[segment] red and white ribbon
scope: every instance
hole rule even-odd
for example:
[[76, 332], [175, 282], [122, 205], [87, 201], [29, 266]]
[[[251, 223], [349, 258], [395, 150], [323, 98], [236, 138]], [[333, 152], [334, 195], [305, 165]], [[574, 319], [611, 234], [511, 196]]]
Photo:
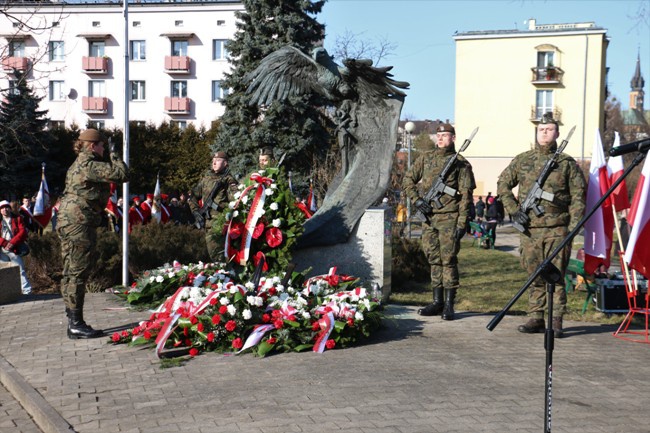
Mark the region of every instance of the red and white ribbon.
[[319, 353], [323, 353], [325, 349], [327, 341], [334, 327], [334, 323], [335, 321], [333, 313], [329, 312], [328, 314], [324, 316], [318, 321], [321, 331], [317, 337], [316, 341], [313, 347], [313, 352]]
[[247, 339], [243, 346], [238, 353], [243, 351], [258, 344], [266, 333], [271, 330], [274, 329], [274, 325], [270, 324], [264, 324], [255, 328], [251, 335]]

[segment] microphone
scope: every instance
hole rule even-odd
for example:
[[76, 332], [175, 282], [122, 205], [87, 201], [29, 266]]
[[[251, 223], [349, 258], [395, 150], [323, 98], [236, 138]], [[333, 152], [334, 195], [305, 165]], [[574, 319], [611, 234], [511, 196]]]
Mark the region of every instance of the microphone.
[[634, 142], [612, 148], [610, 149], [609, 154], [611, 156], [617, 156], [622, 155], [633, 152], [648, 152], [650, 149], [650, 138], [646, 138]]

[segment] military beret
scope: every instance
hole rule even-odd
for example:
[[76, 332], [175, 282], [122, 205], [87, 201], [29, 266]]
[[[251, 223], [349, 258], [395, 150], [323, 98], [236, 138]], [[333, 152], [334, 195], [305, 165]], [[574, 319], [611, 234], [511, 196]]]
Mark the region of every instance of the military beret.
[[450, 133], [455, 135], [455, 130], [453, 126], [451, 124], [447, 123], [442, 123], [437, 127], [436, 132], [442, 133], [445, 132], [450, 132]]
[[90, 128], [83, 131], [79, 136], [79, 140], [93, 142], [98, 142], [105, 141], [104, 137], [102, 135], [98, 130]]
[[273, 148], [271, 147], [264, 147], [260, 149], [260, 156], [265, 155], [273, 157]]
[[557, 120], [553, 119], [552, 115], [553, 114], [549, 112], [543, 114], [541, 120], [540, 119], [540, 124], [555, 124], [557, 127], [558, 123]]
[[227, 156], [226, 152], [222, 151], [218, 151], [214, 153], [214, 158], [218, 158], [226, 160], [228, 160], [228, 156]]

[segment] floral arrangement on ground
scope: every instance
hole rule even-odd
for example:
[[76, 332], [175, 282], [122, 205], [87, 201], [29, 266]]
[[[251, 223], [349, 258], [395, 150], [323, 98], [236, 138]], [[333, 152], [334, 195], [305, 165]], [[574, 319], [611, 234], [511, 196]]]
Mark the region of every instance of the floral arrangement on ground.
[[[151, 314], [150, 318], [132, 329], [114, 333], [109, 340], [113, 343], [144, 344], [155, 345], [158, 357], [169, 356], [170, 352], [193, 355], [208, 351], [232, 354], [251, 352], [261, 356], [274, 352], [307, 351], [322, 352], [326, 349], [343, 348], [358, 343], [380, 327], [382, 319], [381, 293], [358, 286], [358, 278], [337, 274], [333, 267], [328, 274], [305, 279], [304, 273], [294, 272], [290, 275], [271, 275], [244, 281], [222, 263], [176, 264], [151, 271], [140, 279], [154, 286], [156, 293], [173, 293]], [[127, 296], [136, 296], [136, 290]]]

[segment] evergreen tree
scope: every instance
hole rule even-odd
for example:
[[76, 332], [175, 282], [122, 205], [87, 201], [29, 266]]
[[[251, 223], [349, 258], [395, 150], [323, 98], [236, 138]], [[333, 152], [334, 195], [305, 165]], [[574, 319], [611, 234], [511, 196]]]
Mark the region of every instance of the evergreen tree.
[[46, 129], [48, 121], [46, 117], [47, 110], [39, 110], [38, 106], [43, 97], [38, 97], [28, 85], [25, 74], [14, 69], [15, 85], [5, 92], [4, 99], [0, 103], [0, 195], [4, 198], [15, 197], [26, 194], [34, 194], [39, 187], [41, 176], [41, 164], [47, 161], [47, 156], [52, 143], [52, 137]]
[[291, 45], [310, 55], [311, 51], [324, 38], [324, 26], [315, 20], [314, 15], [320, 12], [325, 1], [297, 0], [243, 0], [246, 12], [238, 14], [238, 31], [233, 39], [227, 46], [233, 67], [232, 73], [227, 75], [224, 86], [232, 91], [224, 100], [226, 110], [221, 120], [221, 126], [213, 150], [224, 150], [229, 154], [231, 170], [234, 174], [245, 175], [256, 168], [259, 149], [265, 146], [274, 146], [276, 157], [286, 155], [282, 166], [294, 173], [294, 184], [306, 189], [311, 170], [325, 155], [330, 143], [330, 136], [327, 130], [328, 122], [322, 111], [316, 108], [316, 97], [293, 98], [282, 103], [276, 101], [262, 112], [255, 106], [247, 105], [250, 98], [245, 92], [247, 86], [243, 79], [246, 74], [254, 69], [265, 56], [286, 45]]

